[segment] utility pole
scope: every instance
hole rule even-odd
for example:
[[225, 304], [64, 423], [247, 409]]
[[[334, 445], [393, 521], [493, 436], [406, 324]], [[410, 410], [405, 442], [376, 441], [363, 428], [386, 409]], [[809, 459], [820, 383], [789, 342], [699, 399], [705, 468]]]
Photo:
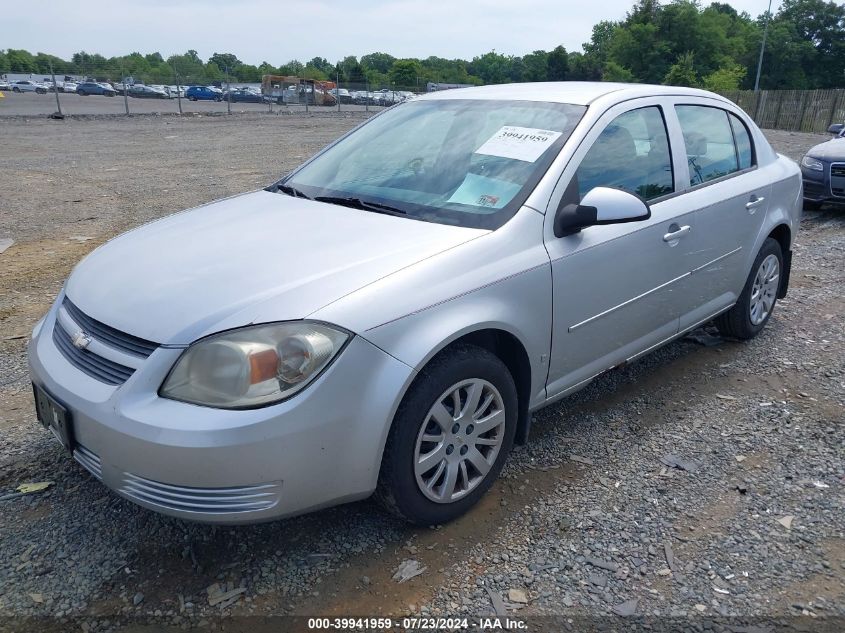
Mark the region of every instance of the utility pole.
[[771, 16], [771, 8], [772, 0], [769, 0], [768, 8], [766, 18], [758, 63], [754, 89], [756, 93], [759, 89], [759, 84], [763, 59], [767, 36], [767, 32]]
[[52, 60], [49, 60], [50, 70], [52, 79], [53, 87], [57, 104], [58, 118], [63, 118], [58, 92], [58, 89], [52, 63]]
[[174, 68], [175, 80], [176, 78], [177, 95], [178, 107], [180, 115], [183, 114], [181, 99], [181, 87], [178, 73]]
[[339, 73], [340, 72], [336, 71], [336, 83], [335, 94], [337, 102], [337, 108], [339, 113], [341, 109], [340, 104], [340, 96], [339, 92], [340, 88], [339, 81]]
[[129, 116], [128, 95], [127, 93], [126, 76], [122, 65], [120, 69], [122, 77], [123, 91], [125, 110], [126, 115]]
[[231, 88], [229, 78], [229, 69], [226, 65], [226, 69], [227, 99], [227, 111], [230, 116], [231, 114]]

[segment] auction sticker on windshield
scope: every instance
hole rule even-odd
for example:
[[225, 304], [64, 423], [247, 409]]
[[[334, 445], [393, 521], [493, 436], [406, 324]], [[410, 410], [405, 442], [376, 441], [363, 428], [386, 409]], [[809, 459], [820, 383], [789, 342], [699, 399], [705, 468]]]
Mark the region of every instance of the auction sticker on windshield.
[[508, 158], [528, 162], [534, 162], [561, 136], [561, 132], [514, 126], [503, 126], [474, 153]]

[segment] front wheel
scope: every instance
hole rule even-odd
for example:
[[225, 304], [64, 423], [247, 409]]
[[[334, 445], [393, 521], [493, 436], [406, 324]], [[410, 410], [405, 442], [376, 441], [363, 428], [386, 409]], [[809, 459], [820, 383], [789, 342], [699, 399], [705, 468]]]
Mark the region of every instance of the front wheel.
[[419, 375], [404, 398], [394, 419], [384, 452], [376, 496], [390, 512], [412, 523], [423, 526], [440, 524], [453, 520], [471, 508], [491, 486], [500, 472], [513, 444], [518, 412], [516, 387], [509, 371], [500, 359], [485, 349], [471, 345], [460, 345], [440, 354]]
[[767, 238], [758, 253], [742, 292], [733, 308], [716, 318], [714, 322], [721, 334], [742, 340], [748, 340], [754, 337], [765, 327], [775, 307], [780, 286], [783, 267], [783, 254], [779, 242], [772, 238]]

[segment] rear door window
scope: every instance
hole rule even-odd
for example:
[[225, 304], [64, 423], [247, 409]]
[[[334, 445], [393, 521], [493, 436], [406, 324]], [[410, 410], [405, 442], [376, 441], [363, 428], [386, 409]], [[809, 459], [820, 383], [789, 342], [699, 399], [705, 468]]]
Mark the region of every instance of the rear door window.
[[[708, 106], [678, 105], [676, 110], [682, 131], [685, 144], [690, 176], [690, 186], [698, 185], [740, 171], [740, 161], [728, 112], [722, 109]], [[750, 141], [749, 141], [745, 160], [750, 162]]]
[[750, 135], [744, 123], [735, 115], [729, 114], [730, 121], [736, 146], [740, 170], [750, 168], [754, 163], [753, 152]]

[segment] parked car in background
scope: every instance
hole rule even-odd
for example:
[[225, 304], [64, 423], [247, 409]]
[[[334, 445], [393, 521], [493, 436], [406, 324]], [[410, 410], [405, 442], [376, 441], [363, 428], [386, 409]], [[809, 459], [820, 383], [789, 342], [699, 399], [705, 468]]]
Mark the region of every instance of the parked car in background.
[[78, 83], [73, 81], [64, 81], [60, 87], [60, 91], [67, 93], [75, 93], [78, 87]]
[[222, 101], [222, 91], [205, 86], [190, 86], [185, 92], [185, 96], [192, 101], [206, 100], [215, 101]]
[[11, 84], [11, 88], [13, 92], [21, 93], [24, 92], [35, 92], [41, 94], [45, 94], [49, 91], [45, 84], [29, 80], [19, 80], [21, 81], [16, 81]]
[[11, 90], [11, 86], [9, 82], [5, 80], [0, 80], [0, 91], [7, 91]]
[[166, 95], [167, 98], [175, 98], [175, 94], [171, 94], [169, 86], [161, 85], [150, 85], [149, 87]]
[[88, 81], [79, 83], [76, 88], [76, 93], [82, 96], [97, 95], [112, 97], [116, 96], [116, 92], [110, 84], [97, 82], [92, 82]]
[[[187, 519], [225, 524], [262, 521], [368, 497], [375, 491], [388, 510], [418, 525], [439, 525], [468, 511], [493, 484], [515, 442], [526, 442], [532, 412], [712, 320], [730, 338], [750, 340], [763, 330], [788, 286], [792, 250], [801, 215], [801, 172], [794, 162], [774, 151], [751, 118], [729, 100], [707, 91], [679, 87], [605, 83], [564, 82], [490, 86], [430, 93], [370, 119], [267, 189], [225, 199], [142, 226], [96, 249], [74, 268], [46, 316], [35, 325], [28, 348], [38, 418], [94, 477], [142, 507]], [[760, 344], [776, 346], [783, 327]]]
[[183, 86], [170, 85], [166, 86], [172, 98], [182, 97], [183, 99], [185, 96], [185, 92], [186, 88]]
[[841, 124], [833, 124], [828, 131], [835, 136], [830, 140], [812, 147], [802, 158], [801, 165], [803, 188], [804, 208], [811, 209], [818, 209], [823, 203], [830, 203], [840, 205], [845, 205], [845, 127]]
[[355, 91], [351, 93], [352, 99], [352, 103], [359, 105], [363, 105], [367, 104], [374, 105], [376, 101], [374, 93], [366, 91]]
[[352, 96], [349, 90], [341, 88], [336, 88], [331, 91], [332, 93], [341, 104], [347, 104], [352, 103]]
[[241, 88], [223, 92], [223, 100], [227, 100], [233, 103], [243, 102], [250, 103], [267, 103], [272, 100], [258, 92], [249, 89]]
[[159, 88], [137, 83], [127, 89], [128, 96], [139, 98], [168, 99], [169, 97], [168, 93]]

